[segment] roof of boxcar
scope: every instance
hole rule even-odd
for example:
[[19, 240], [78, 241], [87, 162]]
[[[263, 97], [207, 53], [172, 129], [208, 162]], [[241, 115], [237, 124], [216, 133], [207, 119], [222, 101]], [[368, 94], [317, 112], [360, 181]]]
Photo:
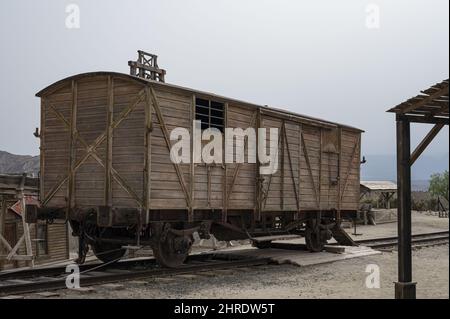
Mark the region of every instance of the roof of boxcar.
[[341, 126], [341, 127], [364, 132], [364, 131], [358, 128], [330, 121], [292, 112], [277, 108], [260, 105], [211, 93], [181, 86], [176, 85], [142, 78], [122, 73], [102, 71], [95, 72], [83, 73], [68, 77], [58, 81], [46, 87], [37, 93], [36, 94], [37, 97], [41, 97], [47, 95], [62, 86], [68, 81], [75, 80], [81, 78], [105, 75], [110, 75], [116, 77], [132, 80], [143, 83], [152, 83], [153, 85], [177, 89], [191, 93], [199, 94], [213, 98], [241, 104], [257, 108], [261, 108], [272, 112], [279, 113], [284, 116], [301, 118], [320, 124], [327, 126]]

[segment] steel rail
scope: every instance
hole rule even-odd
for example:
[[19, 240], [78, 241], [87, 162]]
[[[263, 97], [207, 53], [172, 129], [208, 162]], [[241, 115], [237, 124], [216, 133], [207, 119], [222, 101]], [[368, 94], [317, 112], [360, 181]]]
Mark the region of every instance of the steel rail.
[[[448, 243], [449, 237], [449, 231], [441, 231], [439, 232], [428, 233], [416, 234], [411, 236], [411, 245], [416, 246], [422, 244], [441, 244]], [[359, 240], [355, 241], [356, 244], [366, 246], [373, 248], [384, 248], [396, 246], [398, 245], [398, 237], [384, 237], [382, 238], [378, 238]]]
[[[437, 232], [425, 233], [418, 234], [414, 234], [413, 233], [412, 238], [417, 238], [433, 236], [446, 235], [450, 234], [449, 233], [449, 231], [441, 231]], [[396, 240], [399, 238], [396, 236], [392, 236], [388, 237], [382, 237], [378, 238], [364, 239], [355, 241], [355, 242], [360, 243], [371, 242], [381, 240]]]
[[[4, 273], [0, 272], [0, 283], [2, 280], [17, 279], [21, 279], [37, 277], [46, 276], [53, 276], [64, 273], [67, 266], [72, 264], [67, 264], [63, 266], [56, 266], [37, 268], [33, 268], [16, 271], [8, 271]], [[156, 264], [156, 261], [152, 258], [147, 258], [143, 259], [133, 260], [134, 259], [119, 261], [113, 264], [104, 266], [103, 269], [116, 269], [124, 267], [128, 267], [134, 265], [145, 265]], [[97, 269], [97, 267], [102, 267], [105, 263], [94, 262], [96, 263], [92, 263], [79, 265], [80, 272], [84, 272], [92, 270]]]
[[[78, 265], [80, 272], [87, 272], [101, 268], [104, 270], [113, 269], [127, 269], [133, 267], [151, 267], [149, 266], [157, 267], [157, 263], [154, 257], [143, 257], [139, 258], [136, 258], [120, 260], [114, 263], [110, 264], [95, 261], [94, 262]], [[15, 271], [9, 271], [0, 272], [0, 283], [2, 280], [17, 279], [21, 279], [44, 276], [53, 276], [64, 273], [68, 264], [61, 266], [55, 266], [32, 268]], [[213, 258], [217, 260], [224, 257], [215, 253], [211, 253], [199, 253], [188, 256], [186, 262], [197, 261], [202, 261]], [[234, 254], [234, 259], [238, 258]]]
[[[232, 260], [224, 260], [224, 258], [208, 260], [199, 263], [187, 264], [179, 268], [157, 268], [141, 270], [134, 270], [124, 273], [108, 273], [91, 275], [87, 275], [80, 274], [80, 286], [84, 287], [94, 285], [118, 282], [126, 280], [131, 280], [156, 277], [159, 276], [166, 276], [195, 273], [196, 274], [209, 270], [219, 270], [253, 266], [266, 265], [270, 263], [270, 258], [255, 258], [240, 258]], [[58, 278], [45, 278], [45, 281], [34, 281], [17, 283], [0, 286], [0, 295], [21, 294], [62, 289], [66, 289], [66, 276]], [[63, 272], [58, 275], [69, 275]], [[34, 277], [38, 279], [39, 277]]]

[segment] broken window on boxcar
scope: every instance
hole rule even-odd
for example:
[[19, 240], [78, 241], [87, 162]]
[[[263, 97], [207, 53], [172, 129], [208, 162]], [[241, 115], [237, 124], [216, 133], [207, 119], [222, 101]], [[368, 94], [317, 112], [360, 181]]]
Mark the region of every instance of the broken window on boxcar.
[[219, 102], [198, 98], [196, 98], [196, 120], [201, 121], [201, 129], [203, 130], [209, 128], [216, 128], [223, 132], [224, 132], [224, 104]]
[[35, 240], [36, 244], [36, 256], [43, 256], [48, 254], [47, 235], [47, 224], [45, 223], [39, 223], [37, 224], [36, 225], [36, 236]]

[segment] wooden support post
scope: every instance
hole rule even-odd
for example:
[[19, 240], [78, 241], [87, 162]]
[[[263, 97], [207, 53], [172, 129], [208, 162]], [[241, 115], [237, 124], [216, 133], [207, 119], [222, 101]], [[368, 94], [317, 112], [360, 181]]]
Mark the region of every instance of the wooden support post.
[[416, 283], [412, 283], [412, 267], [411, 244], [411, 177], [410, 154], [410, 122], [407, 120], [401, 120], [397, 122], [397, 173], [398, 195], [398, 282], [395, 283], [395, 295], [396, 299], [415, 299], [416, 295]]
[[[27, 261], [27, 265], [33, 267], [34, 265], [32, 246], [30, 231], [29, 225], [25, 222], [26, 200], [24, 191], [26, 179], [26, 175], [24, 172], [22, 179], [18, 188], [17, 189], [17, 197], [20, 201], [21, 205], [21, 210], [22, 212], [21, 217], [23, 229], [23, 233], [22, 237], [25, 241], [26, 253], [27, 256], [31, 256], [31, 258]], [[21, 244], [17, 243], [12, 252], [11, 250], [10, 255], [16, 255], [13, 251], [17, 249]]]
[[[24, 195], [22, 190], [21, 196], [22, 196], [21, 200], [22, 210], [22, 222], [26, 248], [26, 255], [29, 256], [33, 256], [33, 252], [31, 238], [30, 230], [29, 225], [25, 222], [26, 199]], [[32, 259], [28, 261], [27, 262], [28, 266], [34, 267], [34, 260]]]
[[390, 192], [389, 194], [388, 192], [387, 201], [387, 209], [390, 209], [391, 208], [390, 204], [390, 200], [391, 200], [395, 193], [396, 192]]
[[[361, 134], [359, 134], [357, 141], [358, 144], [357, 149], [357, 157], [358, 167], [357, 171], [358, 175], [358, 179], [360, 182], [361, 178], [361, 159], [362, 145]], [[355, 197], [357, 198], [359, 195], [360, 188], [358, 187], [356, 188], [355, 189]], [[359, 205], [358, 203], [358, 207], [359, 209]]]

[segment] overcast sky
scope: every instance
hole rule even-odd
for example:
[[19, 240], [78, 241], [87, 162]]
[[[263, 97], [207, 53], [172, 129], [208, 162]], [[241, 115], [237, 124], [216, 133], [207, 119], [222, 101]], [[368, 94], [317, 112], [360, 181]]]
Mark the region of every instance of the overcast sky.
[[[384, 111], [426, 88], [449, 77], [449, 0], [323, 1], [202, 0], [194, 1], [121, 1], [1, 0], [0, 5], [0, 149], [19, 154], [38, 154], [38, 140], [31, 134], [39, 124], [39, 100], [33, 95], [44, 87], [62, 78], [82, 72], [99, 71], [114, 71], [128, 73], [127, 61], [136, 58], [138, 48], [159, 55], [159, 65], [167, 70], [166, 82], [211, 92], [260, 104], [264, 104], [355, 126], [364, 129], [363, 154], [395, 154], [395, 116]], [[430, 156], [448, 153], [448, 126], [426, 151]], [[76, 3], [80, 9], [80, 29], [66, 28], [66, 5]], [[367, 18], [373, 24], [374, 10], [365, 11], [370, 3], [379, 7], [379, 28], [367, 28]], [[421, 124], [413, 134], [413, 145], [431, 128]]]

